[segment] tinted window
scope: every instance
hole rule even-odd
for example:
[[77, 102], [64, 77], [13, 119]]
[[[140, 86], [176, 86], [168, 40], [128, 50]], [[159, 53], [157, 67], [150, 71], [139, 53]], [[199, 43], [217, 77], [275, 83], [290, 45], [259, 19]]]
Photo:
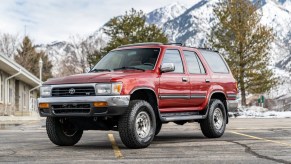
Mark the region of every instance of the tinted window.
[[184, 56], [185, 56], [188, 69], [189, 73], [194, 74], [199, 74], [201, 73], [200, 68], [195, 52], [188, 51], [184, 51]]
[[216, 73], [227, 73], [229, 72], [227, 67], [226, 64], [222, 58], [218, 53], [210, 51], [204, 50], [200, 50], [201, 53], [207, 62], [212, 71]]
[[206, 72], [204, 67], [200, 59], [196, 53], [194, 52], [188, 51], [184, 51], [185, 56], [187, 64], [189, 71], [189, 73], [198, 74], [205, 74]]
[[184, 71], [182, 62], [180, 54], [178, 50], [166, 50], [163, 60], [163, 63], [173, 63], [175, 66], [175, 71], [173, 72], [178, 73], [183, 73]]

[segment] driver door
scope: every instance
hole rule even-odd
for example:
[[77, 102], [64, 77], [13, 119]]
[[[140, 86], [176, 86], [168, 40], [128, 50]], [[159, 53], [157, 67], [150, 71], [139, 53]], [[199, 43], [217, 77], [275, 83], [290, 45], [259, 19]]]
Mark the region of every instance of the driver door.
[[162, 63], [172, 63], [175, 65], [175, 69], [173, 72], [169, 72], [163, 73], [160, 75], [159, 88], [159, 107], [161, 112], [176, 112], [185, 111], [191, 106], [190, 103], [190, 85], [189, 78], [185, 71], [180, 51], [177, 49], [166, 49], [164, 57]]

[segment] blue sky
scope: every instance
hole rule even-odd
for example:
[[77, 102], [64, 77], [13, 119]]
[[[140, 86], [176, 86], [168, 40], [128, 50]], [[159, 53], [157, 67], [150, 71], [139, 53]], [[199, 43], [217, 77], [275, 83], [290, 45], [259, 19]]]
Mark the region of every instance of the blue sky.
[[175, 2], [179, 2], [184, 5], [193, 6], [193, 0], [1, 0], [0, 7], [0, 33], [6, 33], [17, 34], [23, 37], [26, 26], [26, 32], [36, 44], [47, 43], [56, 41], [68, 40], [71, 35], [75, 35], [77, 34], [82, 36], [91, 34], [105, 23], [111, 18], [122, 14], [127, 10], [133, 8], [142, 10], [145, 12], [149, 12], [155, 9]]

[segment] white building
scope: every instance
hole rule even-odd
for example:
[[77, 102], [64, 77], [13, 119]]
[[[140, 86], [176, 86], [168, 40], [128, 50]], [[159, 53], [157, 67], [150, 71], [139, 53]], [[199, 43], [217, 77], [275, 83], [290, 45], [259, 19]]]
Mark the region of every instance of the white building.
[[17, 63], [9, 58], [5, 56], [0, 54], [0, 116], [7, 115], [13, 115], [20, 116], [29, 115], [36, 111], [37, 111], [36, 105], [36, 101], [38, 94], [38, 89], [41, 84], [40, 80], [35, 76]]

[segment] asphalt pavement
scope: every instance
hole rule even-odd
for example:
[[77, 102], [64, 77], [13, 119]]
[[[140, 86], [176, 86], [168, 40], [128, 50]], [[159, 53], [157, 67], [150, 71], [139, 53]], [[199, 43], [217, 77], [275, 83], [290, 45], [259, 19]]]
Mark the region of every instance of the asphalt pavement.
[[149, 147], [144, 149], [127, 149], [122, 143], [117, 132], [113, 131], [85, 131], [83, 137], [77, 145], [69, 147], [64, 147], [56, 146], [49, 141], [44, 126], [44, 120], [40, 121], [31, 121], [18, 125], [0, 126], [0, 163], [168, 163], [259, 163], [291, 163], [291, 119], [238, 119], [232, 118], [227, 126], [226, 132], [221, 138], [213, 139], [205, 138], [200, 130], [198, 123], [188, 123], [182, 126], [172, 123], [164, 124], [160, 133]]

